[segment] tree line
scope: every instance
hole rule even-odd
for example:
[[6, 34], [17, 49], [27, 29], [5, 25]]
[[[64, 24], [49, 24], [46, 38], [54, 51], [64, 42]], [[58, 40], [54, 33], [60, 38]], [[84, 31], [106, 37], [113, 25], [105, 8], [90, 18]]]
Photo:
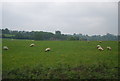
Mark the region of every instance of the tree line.
[[88, 35], [78, 34], [74, 33], [73, 35], [69, 34], [70, 35], [66, 34], [61, 34], [61, 31], [55, 31], [55, 34], [50, 32], [38, 31], [24, 31], [10, 30], [7, 28], [3, 29], [0, 29], [0, 30], [2, 33], [1, 35], [0, 33], [0, 38], [4, 38], [19, 39], [23, 39], [38, 40], [73, 40], [88, 41], [101, 41], [99, 40], [104, 41], [117, 41], [118, 40], [118, 36], [108, 33], [107, 34], [102, 36], [100, 35], [94, 35], [90, 36]]

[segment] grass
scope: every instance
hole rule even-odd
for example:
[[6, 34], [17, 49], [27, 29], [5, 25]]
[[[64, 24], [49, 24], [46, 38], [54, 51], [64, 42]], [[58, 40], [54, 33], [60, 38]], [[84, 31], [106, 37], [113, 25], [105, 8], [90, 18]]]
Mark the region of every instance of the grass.
[[[68, 79], [75, 79], [73, 78], [82, 79], [89, 79], [93, 78], [100, 79], [118, 78], [118, 74], [117, 76], [118, 70], [118, 42], [116, 41], [104, 41], [101, 43], [100, 43], [97, 41], [92, 41], [89, 43], [88, 43], [85, 41], [41, 41], [21, 40], [17, 40], [3, 39], [3, 46], [8, 46], [9, 48], [9, 50], [3, 50], [2, 54], [3, 62], [3, 78], [5, 79], [9, 78], [9, 79], [13, 78], [17, 78], [21, 79], [25, 78], [26, 79], [37, 79], [35, 78], [42, 79], [47, 79], [45, 78], [51, 79], [49, 78], [55, 79], [55, 78], [59, 79], [63, 78]], [[97, 44], [100, 44], [104, 49], [104, 51], [100, 51], [96, 49]], [[50, 46], [51, 50], [50, 52], [44, 52], [45, 48], [46, 48]], [[112, 47], [112, 51], [109, 51], [105, 48], [108, 46]], [[33, 43], [37, 46], [33, 47], [29, 47], [29, 45], [32, 43]], [[39, 74], [39, 72], [42, 72], [42, 74]], [[36, 72], [36, 71], [38, 71], [38, 75]], [[24, 72], [24, 74], [20, 74], [23, 72]], [[35, 73], [31, 73], [34, 72], [35, 71]], [[99, 70], [94, 70], [97, 69]], [[76, 69], [77, 67], [77, 71]]]

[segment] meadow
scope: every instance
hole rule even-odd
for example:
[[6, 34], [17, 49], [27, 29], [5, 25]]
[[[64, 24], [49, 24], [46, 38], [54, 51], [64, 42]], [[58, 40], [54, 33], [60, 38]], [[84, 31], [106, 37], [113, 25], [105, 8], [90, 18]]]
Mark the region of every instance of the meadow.
[[[2, 48], [2, 70], [3, 76], [2, 74], [3, 79], [118, 79], [118, 42], [116, 41], [104, 41], [101, 43], [100, 43], [97, 41], [90, 41], [89, 43], [85, 41], [37, 41], [25, 40], [21, 40], [13, 39], [15, 40], [7, 39], [3, 39], [2, 42], [2, 46], [8, 46], [9, 50], [3, 50]], [[104, 51], [98, 51], [96, 47], [98, 44], [102, 46], [104, 49]], [[48, 47], [51, 48], [51, 51], [47, 52], [43, 51]], [[112, 47], [112, 49], [111, 51], [106, 49], [107, 45], [108, 46]], [[37, 46], [32, 47], [28, 46], [32, 43], [33, 43]]]

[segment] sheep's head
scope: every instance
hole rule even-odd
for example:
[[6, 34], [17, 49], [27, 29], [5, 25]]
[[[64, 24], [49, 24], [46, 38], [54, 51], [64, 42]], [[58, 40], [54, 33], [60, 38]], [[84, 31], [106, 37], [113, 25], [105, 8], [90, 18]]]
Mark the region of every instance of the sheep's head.
[[97, 45], [97, 48], [102, 47], [99, 45]]

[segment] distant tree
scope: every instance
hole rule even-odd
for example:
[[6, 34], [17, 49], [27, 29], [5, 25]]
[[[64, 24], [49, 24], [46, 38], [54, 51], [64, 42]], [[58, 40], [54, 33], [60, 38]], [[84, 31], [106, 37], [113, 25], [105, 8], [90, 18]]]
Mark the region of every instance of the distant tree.
[[73, 36], [76, 36], [78, 34], [74, 33]]
[[23, 39], [23, 35], [21, 33], [17, 33], [14, 38], [21, 39]]
[[61, 31], [55, 31], [56, 36], [57, 35], [61, 35]]
[[75, 40], [75, 37], [69, 37], [68, 40]]
[[2, 33], [5, 34], [10, 34], [10, 31], [6, 28], [4, 29], [2, 29]]
[[55, 31], [54, 39], [55, 38], [57, 40], [62, 40], [62, 36], [63, 37], [61, 33], [61, 31]]
[[100, 35], [91, 35], [93, 36], [78, 34], [74, 33], [73, 35], [69, 35], [61, 34], [61, 31], [55, 31], [55, 34], [54, 34], [50, 32], [36, 31], [30, 31], [32, 32], [26, 31], [16, 31], [18, 30], [14, 31], [10, 30], [7, 28], [3, 29], [1, 29], [2, 33], [2, 38], [7, 38], [22, 39], [26, 39], [41, 40], [78, 40], [87, 41], [88, 40], [93, 41], [91, 40], [96, 41], [100, 41], [98, 40], [107, 41], [115, 41], [120, 40], [120, 36], [118, 36], [108, 33], [107, 34], [102, 36]]
[[118, 41], [120, 41], [120, 35], [118, 35]]
[[67, 39], [69, 40], [79, 40], [79, 37], [75, 36], [72, 36]]

